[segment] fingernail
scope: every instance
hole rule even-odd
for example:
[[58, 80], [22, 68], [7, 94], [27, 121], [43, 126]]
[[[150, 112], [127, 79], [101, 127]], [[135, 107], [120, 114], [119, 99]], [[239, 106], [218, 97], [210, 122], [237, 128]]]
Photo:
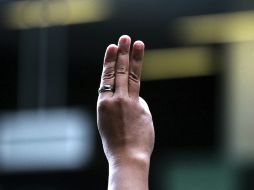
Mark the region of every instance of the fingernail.
[[135, 43], [135, 47], [138, 49], [143, 49], [144, 45], [145, 44], [141, 41], [136, 41]]
[[124, 35], [120, 37], [120, 42], [124, 44], [126, 44], [130, 39], [131, 38], [127, 35]]
[[125, 44], [127, 43], [127, 38], [122, 38], [121, 42]]

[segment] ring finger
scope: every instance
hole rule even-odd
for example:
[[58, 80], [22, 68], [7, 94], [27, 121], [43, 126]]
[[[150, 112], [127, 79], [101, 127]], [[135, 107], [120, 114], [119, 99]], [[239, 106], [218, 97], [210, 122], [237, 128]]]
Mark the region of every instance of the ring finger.
[[[117, 56], [118, 48], [119, 47], [114, 44], [112, 44], [107, 47], [104, 58], [103, 69], [101, 79], [100, 88], [104, 86], [105, 85], [110, 85], [114, 87], [115, 75], [115, 67]], [[112, 91], [107, 91], [99, 93], [99, 97], [103, 97], [107, 96], [110, 97], [114, 94], [113, 93]]]

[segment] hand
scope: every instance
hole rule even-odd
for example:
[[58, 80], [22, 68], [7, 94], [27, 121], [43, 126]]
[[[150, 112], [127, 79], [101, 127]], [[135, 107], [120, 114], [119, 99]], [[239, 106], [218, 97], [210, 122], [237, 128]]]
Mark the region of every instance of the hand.
[[[129, 36], [121, 36], [117, 45], [109, 45], [106, 51], [104, 59], [103, 69], [100, 86], [107, 85], [113, 85], [115, 88], [114, 92], [103, 92], [99, 94], [97, 105], [97, 119], [98, 127], [102, 141], [104, 151], [109, 163], [110, 167], [115, 167], [122, 166], [127, 170], [124, 175], [130, 172], [133, 174], [141, 175], [140, 172], [144, 174], [146, 179], [148, 172], [150, 157], [153, 150], [154, 142], [154, 131], [152, 117], [148, 107], [145, 101], [139, 97], [140, 83], [141, 72], [144, 54], [144, 46], [143, 42], [139, 41], [134, 42], [131, 54], [130, 52], [131, 40]], [[132, 189], [135, 189], [141, 186], [134, 186], [135, 183], [133, 179], [132, 183], [133, 185]], [[136, 169], [129, 171], [132, 166]]]

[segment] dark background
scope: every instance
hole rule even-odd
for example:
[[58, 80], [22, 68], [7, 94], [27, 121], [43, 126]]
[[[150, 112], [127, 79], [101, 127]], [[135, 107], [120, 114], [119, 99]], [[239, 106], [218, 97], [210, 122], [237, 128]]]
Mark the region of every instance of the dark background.
[[[7, 111], [34, 110], [40, 108], [54, 108], [63, 107], [67, 108], [80, 107], [90, 111], [96, 126], [96, 109], [97, 93], [105, 48], [111, 43], [116, 43], [120, 35], [127, 34], [131, 36], [133, 40], [141, 40], [145, 42], [147, 50], [152, 49], [178, 47], [185, 46], [170, 36], [169, 26], [175, 18], [184, 16], [227, 12], [252, 9], [254, 1], [226, 0], [221, 1], [211, 0], [203, 1], [199, 0], [143, 1], [122, 1], [114, 1], [114, 14], [109, 20], [100, 22], [63, 26], [54, 26], [46, 28], [34, 28], [21, 30], [17, 29], [9, 29], [3, 26], [0, 30], [0, 114]], [[169, 168], [175, 157], [187, 158], [193, 154], [201, 157], [218, 159], [223, 145], [221, 139], [223, 128], [220, 117], [223, 109], [222, 99], [223, 95], [221, 88], [223, 81], [222, 73], [217, 73], [213, 75], [151, 81], [142, 81], [141, 95], [148, 103], [153, 116], [156, 135], [155, 147], [151, 162], [150, 183], [150, 189], [171, 189], [162, 185], [159, 176], [163, 175], [158, 165], [163, 164]], [[38, 189], [42, 190], [59, 189], [64, 190], [70, 189], [74, 190], [85, 189], [106, 189], [108, 170], [98, 133], [96, 133], [96, 151], [89, 166], [73, 171], [62, 171], [10, 173], [0, 172], [0, 189], [7, 190]], [[22, 58], [22, 51], [25, 55], [24, 59], [32, 63], [40, 60], [43, 54], [47, 55], [45, 62], [47, 66], [43, 71], [39, 70], [35, 64], [33, 75], [29, 76], [28, 85], [33, 89], [32, 96], [23, 101], [23, 104], [19, 102], [19, 62]], [[253, 172], [250, 167], [238, 169], [241, 190], [253, 189]], [[36, 81], [40, 81], [40, 72], [45, 73], [45, 100], [42, 106], [40, 104]], [[62, 58], [66, 71], [64, 88], [54, 86], [51, 81], [57, 81], [58, 70], [62, 70], [61, 65]], [[223, 44], [207, 44], [219, 53]], [[42, 34], [47, 41], [44, 45], [44, 52], [40, 52]], [[56, 89], [65, 90], [65, 96], [61, 98]], [[3, 11], [5, 5], [11, 1], [0, 1], [0, 5]], [[218, 55], [216, 60], [221, 61]]]

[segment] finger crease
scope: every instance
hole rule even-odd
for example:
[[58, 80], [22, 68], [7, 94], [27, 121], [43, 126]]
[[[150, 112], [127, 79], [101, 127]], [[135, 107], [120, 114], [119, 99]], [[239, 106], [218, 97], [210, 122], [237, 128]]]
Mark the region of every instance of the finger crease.
[[115, 77], [114, 73], [107, 73], [109, 74], [104, 74], [102, 78], [103, 80], [107, 79], [111, 79]]
[[105, 61], [105, 64], [115, 64], [116, 60], [115, 62], [115, 58], [114, 60], [109, 60]]
[[133, 81], [138, 83], [139, 81], [139, 76], [138, 75], [134, 73], [130, 73], [129, 75], [129, 79]]
[[126, 75], [127, 73], [126, 69], [125, 71], [123, 70], [119, 70], [115, 72], [117, 73], [116, 74], [120, 75], [118, 74], [122, 75]]
[[120, 55], [124, 55], [129, 54], [129, 51], [127, 50], [123, 50], [118, 53]]

